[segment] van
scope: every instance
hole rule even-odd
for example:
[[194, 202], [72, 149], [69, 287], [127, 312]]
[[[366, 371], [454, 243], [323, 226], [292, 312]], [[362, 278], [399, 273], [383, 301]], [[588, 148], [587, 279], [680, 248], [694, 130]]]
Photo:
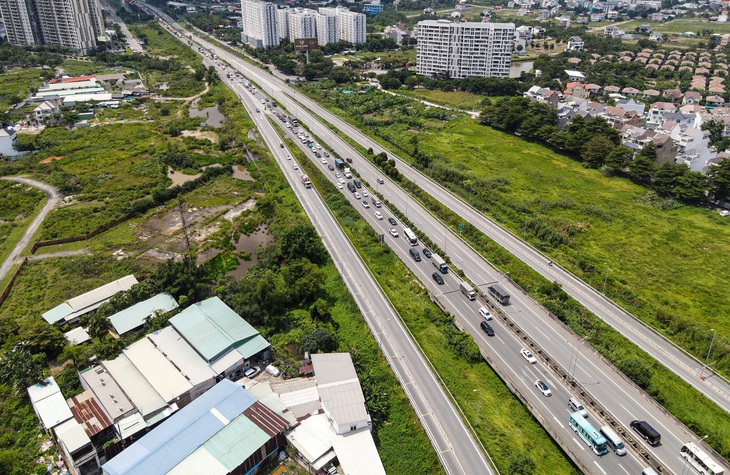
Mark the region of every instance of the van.
[[573, 412], [579, 412], [583, 418], [589, 418], [589, 413], [579, 401], [575, 397], [570, 397], [568, 401], [568, 405], [572, 413]]
[[608, 447], [613, 450], [616, 455], [621, 456], [625, 455], [627, 452], [624, 445], [622, 441], [612, 428], [608, 426], [604, 426], [600, 428], [601, 434], [605, 437]]
[[641, 473], [643, 475], [658, 475], [658, 474], [654, 469], [650, 467], [647, 467], [643, 469]]
[[491, 320], [492, 318], [492, 316], [490, 312], [484, 307], [480, 307], [479, 310], [478, 309], [480, 315], [486, 320]]
[[659, 445], [661, 441], [661, 435], [649, 424], [645, 421], [634, 420], [630, 422], [630, 427], [635, 431], [648, 443], [653, 446]]
[[281, 373], [279, 369], [272, 365], [268, 365], [265, 369], [266, 372], [275, 377], [278, 377]]
[[356, 189], [354, 185], [350, 182], [348, 182], [347, 185], [348, 190], [350, 190], [353, 194], [356, 190]]
[[485, 333], [489, 336], [494, 336], [494, 332], [492, 328], [486, 321], [481, 321], [480, 326]]
[[412, 248], [409, 251], [410, 254], [414, 261], [419, 262], [422, 260], [418, 251]]
[[382, 207], [382, 203], [378, 200], [377, 199], [373, 200], [373, 203], [376, 208], [380, 208]]
[[355, 179], [353, 181], [355, 186], [358, 188], [360, 188], [362, 187], [362, 183], [359, 180]]

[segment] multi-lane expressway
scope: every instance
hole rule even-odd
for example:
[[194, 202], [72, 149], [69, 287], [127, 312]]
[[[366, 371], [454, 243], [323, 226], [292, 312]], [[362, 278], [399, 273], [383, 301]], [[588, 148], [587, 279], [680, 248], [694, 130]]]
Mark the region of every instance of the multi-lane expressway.
[[452, 474], [491, 474], [493, 471], [482, 450], [463, 421], [461, 415], [434, 375], [429, 364], [422, 356], [397, 314], [318, 194], [314, 189], [304, 188], [300, 179], [302, 171], [292, 166], [297, 161], [286, 159], [290, 154], [289, 148], [280, 148], [280, 139], [265, 114], [255, 112], [261, 105], [255, 97], [244, 90], [243, 85], [220, 75], [240, 98], [311, 220], [315, 226], [351, 293], [410, 400], [419, 420], [423, 425], [447, 473]]
[[[516, 289], [511, 288], [514, 304], [505, 310], [524, 328], [565, 367], [572, 367], [574, 377], [585, 384], [610, 411], [619, 420], [626, 424], [633, 419], [648, 419], [665, 435], [662, 447], [647, 450], [656, 455], [663, 464], [678, 473], [685, 467], [677, 449], [687, 440], [697, 440], [695, 436], [679, 425], [645, 394], [633, 386], [589, 349], [582, 341], [546, 315], [545, 311], [525, 296], [517, 296]], [[489, 267], [486, 262], [441, 223], [424, 210], [399, 188], [391, 184], [382, 188], [383, 195], [407, 214], [420, 229], [428, 232], [450, 256], [453, 262], [464, 270], [467, 276], [480, 287], [500, 279], [500, 274]], [[281, 87], [270, 85], [271, 78], [237, 58], [217, 48], [217, 53], [263, 87], [303, 121], [341, 156], [357, 156], [356, 152], [281, 91]], [[359, 172], [365, 179], [374, 183], [379, 172], [360, 156], [356, 164]], [[560, 421], [560, 409], [552, 408], [542, 422], [554, 428], [564, 426]], [[462, 326], [473, 331], [479, 342], [479, 332], [470, 324], [469, 311], [463, 309], [456, 312], [457, 319], [463, 319]], [[487, 344], [509, 368], [515, 368], [518, 363], [504, 358], [505, 353]], [[535, 371], [522, 368], [518, 379], [529, 382]], [[535, 407], [541, 406], [541, 402], [532, 401]], [[203, 43], [206, 47], [214, 49], [214, 45]], [[454, 296], [441, 296], [448, 301]], [[456, 309], [461, 304], [451, 303]], [[443, 235], [443, 246], [439, 239]], [[555, 423], [548, 419], [553, 416]]]

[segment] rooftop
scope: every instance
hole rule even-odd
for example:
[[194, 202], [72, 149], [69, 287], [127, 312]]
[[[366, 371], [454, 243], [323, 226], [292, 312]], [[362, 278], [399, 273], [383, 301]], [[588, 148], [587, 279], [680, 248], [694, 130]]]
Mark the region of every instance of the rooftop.
[[364, 396], [349, 353], [332, 353], [328, 354], [313, 354], [312, 358], [317, 386], [322, 404], [325, 409], [329, 413], [337, 425], [344, 426], [368, 419]]
[[134, 284], [138, 283], [137, 279], [132, 275], [126, 276], [66, 301], [41, 315], [49, 324], [54, 324], [62, 320], [68, 321], [96, 309], [118, 292], [129, 290]]
[[45, 429], [51, 429], [74, 417], [67, 404], [65, 399], [53, 377], [49, 377], [43, 381], [27, 388], [31, 404], [38, 415]]
[[178, 308], [178, 304], [172, 296], [168, 293], [161, 293], [138, 303], [115, 314], [109, 317], [109, 320], [118, 335], [122, 335], [134, 329], [143, 325], [147, 319], [154, 316], [157, 311], [164, 313], [171, 311]]

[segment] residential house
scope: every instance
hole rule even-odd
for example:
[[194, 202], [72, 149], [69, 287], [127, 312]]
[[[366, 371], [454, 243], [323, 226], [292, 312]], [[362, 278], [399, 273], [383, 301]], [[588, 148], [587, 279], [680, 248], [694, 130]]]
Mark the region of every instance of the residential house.
[[616, 103], [616, 107], [618, 107], [628, 111], [633, 111], [642, 116], [644, 115], [646, 105], [642, 102], [638, 102], [631, 98], [627, 99], [620, 100]]
[[553, 108], [557, 108], [559, 100], [559, 92], [551, 90], [547, 88], [542, 88], [538, 86], [533, 86], [529, 89], [522, 96], [530, 99], [530, 100], [547, 103]]
[[17, 136], [16, 131], [12, 129], [0, 128], [0, 156], [6, 157], [10, 157], [19, 155], [22, 153], [15, 149], [15, 144], [17, 140]]
[[581, 38], [577, 36], [572, 36], [574, 37], [569, 38], [568, 43], [567, 41], [566, 51], [583, 51], [584, 46], [584, 42]]
[[702, 99], [702, 95], [700, 92], [694, 91], [690, 91], [686, 92], [682, 101], [682, 104], [698, 104], [700, 103]]
[[678, 89], [668, 89], [663, 91], [663, 97], [669, 101], [673, 102], [675, 104], [679, 104], [683, 97], [683, 93]]
[[601, 86], [596, 84], [587, 84], [585, 87], [589, 94], [594, 95], [599, 94], [601, 90]]
[[677, 109], [675, 104], [668, 102], [656, 102], [651, 105], [648, 115], [646, 126], [653, 129], [660, 127], [663, 123], [665, 114], [674, 113]]
[[643, 121], [643, 117], [634, 111], [627, 111], [619, 107], [607, 106], [601, 115], [616, 128], [626, 125], [640, 125]]
[[41, 122], [45, 119], [59, 113], [60, 109], [56, 103], [52, 101], [42, 101], [33, 111], [33, 116], [36, 121]]
[[622, 94], [628, 97], [635, 97], [641, 93], [642, 92], [637, 89], [632, 87], [626, 87], [621, 90]]
[[620, 88], [617, 86], [610, 85], [604, 87], [604, 93], [609, 94], [615, 94], [620, 92]]
[[568, 77], [568, 80], [572, 82], [584, 82], [585, 78], [584, 74], [579, 71], [573, 70], [564, 70]]
[[706, 106], [711, 107], [719, 107], [724, 106], [725, 102], [723, 98], [720, 96], [713, 95], [711, 96], [707, 96], [706, 101]]
[[661, 93], [660, 91], [651, 89], [646, 90], [642, 91], [642, 98], [647, 99], [654, 99], [660, 97]]
[[566, 16], [562, 16], [558, 18], [557, 19], [559, 26], [566, 29], [570, 27], [571, 23], [571, 18]]
[[584, 98], [588, 96], [588, 93], [584, 85], [580, 82], [569, 82], [566, 86], [564, 93], [565, 95], [569, 95], [574, 96], [580, 98]]

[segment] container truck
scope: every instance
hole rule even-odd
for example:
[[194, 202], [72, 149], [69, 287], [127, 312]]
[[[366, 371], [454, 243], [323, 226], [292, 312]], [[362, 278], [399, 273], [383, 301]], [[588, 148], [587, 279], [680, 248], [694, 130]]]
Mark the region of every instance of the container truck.
[[449, 273], [448, 272], [448, 266], [446, 262], [438, 255], [434, 253], [433, 255], [432, 253], [432, 262], [434, 266], [435, 267], [443, 274]]
[[343, 170], [344, 170], [345, 164], [345, 163], [343, 160], [339, 159], [335, 159], [335, 164], [338, 169]]

